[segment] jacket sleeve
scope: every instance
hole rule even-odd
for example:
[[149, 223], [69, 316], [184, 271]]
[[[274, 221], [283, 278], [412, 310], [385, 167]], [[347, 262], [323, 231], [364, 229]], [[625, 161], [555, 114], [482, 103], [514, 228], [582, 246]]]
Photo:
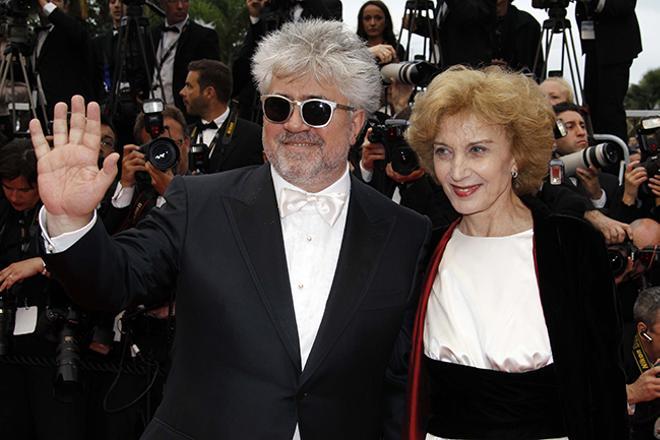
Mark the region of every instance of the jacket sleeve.
[[113, 237], [109, 236], [102, 224], [98, 221], [88, 233], [69, 249], [61, 253], [44, 255], [44, 259], [53, 276], [61, 282], [75, 303], [91, 310], [117, 311], [135, 305], [147, 302], [161, 291], [171, 291], [175, 285], [179, 268], [179, 252], [184, 243], [187, 223], [187, 195], [183, 179], [175, 177], [166, 194], [167, 202], [163, 207], [151, 210], [150, 214], [134, 228]]

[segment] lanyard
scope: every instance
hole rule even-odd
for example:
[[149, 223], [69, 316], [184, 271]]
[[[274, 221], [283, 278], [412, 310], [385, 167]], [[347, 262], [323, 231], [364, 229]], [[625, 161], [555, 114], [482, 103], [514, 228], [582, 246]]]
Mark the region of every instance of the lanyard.
[[633, 356], [638, 367], [641, 373], [642, 373], [648, 370], [653, 366], [643, 348], [640, 341], [639, 334], [636, 334], [633, 341], [632, 350]]

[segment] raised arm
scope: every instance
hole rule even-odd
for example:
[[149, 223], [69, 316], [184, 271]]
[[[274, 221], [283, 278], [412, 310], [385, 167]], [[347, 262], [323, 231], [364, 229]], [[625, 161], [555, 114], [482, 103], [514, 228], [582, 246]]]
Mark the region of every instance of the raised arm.
[[71, 110], [70, 127], [67, 123], [67, 105], [61, 102], [56, 104], [54, 110], [53, 133], [54, 148], [51, 149], [44, 135], [40, 122], [34, 118], [30, 123], [30, 132], [37, 159], [38, 179], [41, 199], [46, 209], [48, 234], [53, 237], [79, 229], [89, 223], [96, 207], [113, 181], [117, 170], [118, 153], [112, 153], [104, 160], [103, 168], [99, 169], [97, 165], [101, 134], [99, 105], [93, 101], [85, 107], [84, 97], [74, 96], [71, 100]]

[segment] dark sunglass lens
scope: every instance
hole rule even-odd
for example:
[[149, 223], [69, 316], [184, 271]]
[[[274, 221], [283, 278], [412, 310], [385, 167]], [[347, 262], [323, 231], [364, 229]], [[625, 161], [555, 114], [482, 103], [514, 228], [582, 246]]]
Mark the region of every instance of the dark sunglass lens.
[[277, 122], [283, 122], [287, 120], [289, 116], [290, 112], [290, 108], [291, 104], [285, 99], [280, 97], [267, 97], [264, 102], [264, 112], [266, 116], [270, 121]]
[[304, 120], [308, 125], [315, 126], [321, 126], [326, 124], [331, 117], [332, 109], [329, 104], [321, 101], [313, 100], [305, 102], [302, 108], [302, 115]]

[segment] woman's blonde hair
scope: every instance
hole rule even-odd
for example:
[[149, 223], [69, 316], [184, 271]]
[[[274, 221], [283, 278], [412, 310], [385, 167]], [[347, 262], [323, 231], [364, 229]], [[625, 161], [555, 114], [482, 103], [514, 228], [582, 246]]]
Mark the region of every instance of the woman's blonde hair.
[[440, 125], [444, 118], [463, 113], [471, 114], [486, 123], [498, 125], [503, 128], [512, 145], [512, 153], [517, 165], [518, 176], [514, 180], [513, 188], [517, 195], [532, 194], [537, 192], [546, 174], [553, 144], [553, 126], [555, 119], [552, 109], [536, 83], [521, 74], [508, 72], [498, 67], [489, 67], [482, 70], [474, 70], [456, 65], [433, 79], [426, 91], [416, 99], [406, 136], [409, 144], [417, 152], [424, 167], [429, 171], [433, 170], [433, 143]]

